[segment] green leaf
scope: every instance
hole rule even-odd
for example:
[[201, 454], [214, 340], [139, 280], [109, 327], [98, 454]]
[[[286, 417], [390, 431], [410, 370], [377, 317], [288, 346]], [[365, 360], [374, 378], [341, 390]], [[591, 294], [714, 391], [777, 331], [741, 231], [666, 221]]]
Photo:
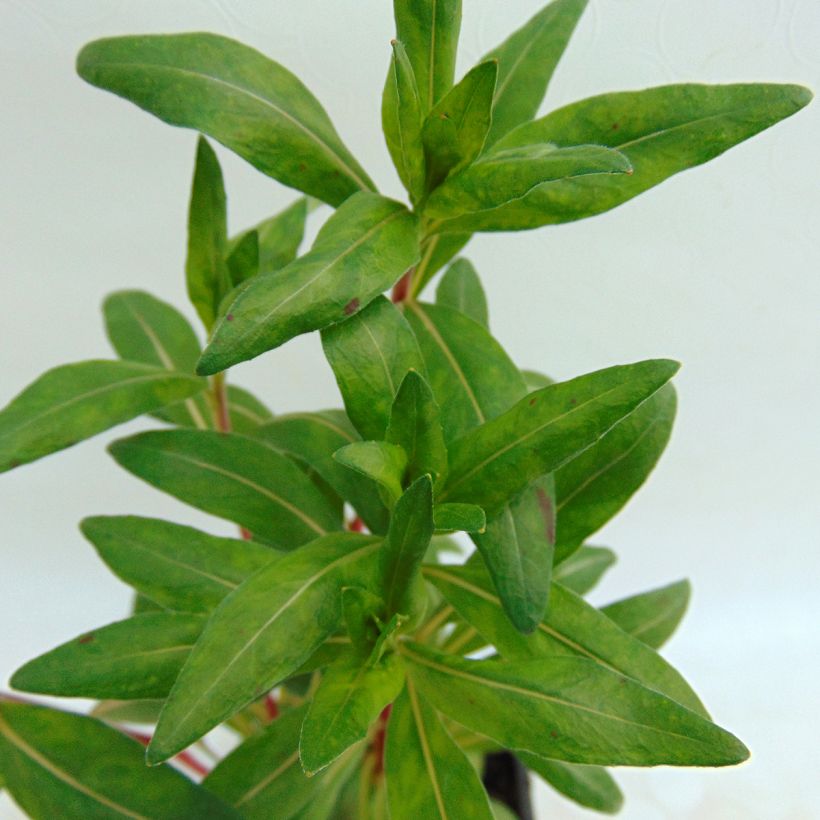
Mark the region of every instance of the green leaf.
[[435, 482], [443, 478], [447, 469], [447, 450], [440, 421], [440, 410], [426, 381], [416, 370], [410, 370], [405, 376], [394, 399], [385, 440], [403, 448], [407, 458], [405, 479], [409, 484], [428, 472]]
[[155, 724], [164, 703], [163, 699], [148, 699], [144, 700], [103, 700], [96, 704], [89, 715], [109, 724], [131, 723], [149, 725]]
[[611, 814], [617, 813], [623, 805], [623, 796], [617, 784], [610, 774], [602, 767], [574, 764], [540, 758], [534, 755], [523, 752], [517, 755], [526, 766], [560, 793], [582, 806], [604, 813]]
[[340, 528], [337, 512], [321, 492], [298, 466], [263, 441], [225, 433], [179, 429], [142, 433], [113, 443], [108, 449], [119, 464], [143, 480], [189, 504], [210, 513], [230, 520], [248, 529], [257, 538], [283, 549], [290, 550], [314, 538]]
[[373, 558], [380, 545], [379, 539], [351, 533], [335, 533], [319, 539], [259, 571], [223, 600], [210, 619], [203, 634], [182, 670], [164, 708], [147, 756], [152, 764], [169, 758], [296, 671], [328, 637], [338, 629], [341, 619], [340, 588], [349, 584], [373, 588], [375, 570]]
[[408, 680], [405, 688], [393, 706], [388, 727], [384, 761], [388, 802], [391, 820], [405, 820], [463, 818], [491, 820], [492, 816], [486, 794], [476, 771], [445, 729], [433, 708], [420, 696], [412, 682]]
[[310, 251], [281, 270], [248, 280], [219, 318], [198, 366], [199, 374], [212, 374], [277, 347], [295, 336], [345, 320], [363, 308], [397, 279], [418, 260], [417, 218], [401, 204], [372, 193], [359, 193], [343, 203], [322, 227]]
[[190, 397], [202, 389], [201, 379], [133, 362], [91, 360], [57, 367], [46, 372], [25, 389], [0, 411], [0, 473], [58, 451], [143, 414]]
[[520, 662], [470, 661], [438, 653], [416, 644], [401, 644], [402, 654], [418, 687], [434, 706], [463, 725], [498, 742], [505, 747], [575, 763], [646, 766], [661, 765], [720, 766], [741, 763], [750, 754], [743, 744], [727, 731], [639, 683], [580, 657], [551, 657], [547, 665], [543, 660]]
[[383, 130], [387, 147], [400, 179], [409, 193], [414, 204], [420, 200], [425, 191], [426, 169], [421, 133], [423, 117], [421, 100], [412, 67], [403, 44], [395, 40], [391, 42], [393, 53], [383, 93], [381, 113]]
[[599, 185], [599, 180], [632, 173], [632, 166], [625, 155], [616, 150], [596, 145], [581, 145], [559, 148], [552, 143], [539, 142], [502, 149], [497, 147], [460, 172], [451, 176], [432, 193], [425, 206], [425, 217], [435, 221], [430, 231], [476, 231], [521, 230], [537, 226], [530, 223], [530, 218], [519, 218], [520, 203], [536, 200], [541, 190], [550, 198], [552, 207], [567, 209], [572, 203], [576, 186], [587, 177]]
[[669, 381], [679, 367], [676, 362], [660, 359], [603, 369], [532, 393], [505, 413], [458, 439], [450, 449], [450, 469], [448, 481], [440, 497], [441, 501], [465, 501], [483, 506], [489, 517], [512, 496], [536, 478], [555, 469], [594, 443], [618, 422]]
[[521, 373], [525, 380], [528, 392], [532, 392], [538, 389], [549, 386], [555, 383], [555, 380], [538, 371], [525, 369], [521, 371]]
[[351, 746], [363, 738], [384, 707], [395, 699], [404, 684], [404, 670], [399, 656], [392, 652], [372, 664], [354, 655], [344, 656], [325, 669], [303, 724], [300, 739], [299, 752], [303, 768], [310, 776], [326, 767]]
[[183, 817], [238, 818], [238, 814], [220, 800], [170, 767], [146, 769], [142, 745], [92, 718], [27, 704], [0, 702], [0, 748], [5, 786], [25, 813], [32, 818], [101, 818], [118, 817], [172, 820]]
[[384, 489], [391, 508], [402, 494], [402, 478], [407, 465], [407, 455], [401, 446], [382, 441], [366, 441], [350, 443], [334, 453], [333, 458], [341, 464], [375, 481]]
[[401, 497], [394, 508], [387, 537], [379, 555], [379, 568], [383, 580], [382, 595], [385, 601], [387, 616], [398, 613], [410, 616], [411, 622], [419, 615], [419, 602], [426, 603], [426, 598], [421, 577], [421, 563], [430, 542], [434, 530], [432, 500], [432, 481], [428, 474], [416, 480]]
[[602, 608], [601, 612], [613, 621], [622, 629], [653, 648], [659, 648], [671, 637], [685, 614], [691, 594], [691, 587], [687, 579], [675, 583], [617, 601]]
[[497, 62], [491, 59], [476, 66], [432, 108], [423, 123], [422, 137], [427, 164], [428, 189], [433, 189], [449, 174], [454, 173], [472, 163], [481, 152], [490, 127], [492, 104], [498, 70]]
[[617, 560], [615, 553], [607, 547], [582, 546], [570, 556], [555, 566], [552, 579], [579, 595], [584, 595], [596, 586], [601, 577]]
[[552, 75], [587, 4], [587, 0], [556, 0], [546, 6], [496, 48], [485, 56], [484, 60], [494, 59], [498, 60], [498, 79], [493, 104], [493, 121], [486, 145], [491, 145], [517, 125], [530, 120], [535, 116], [543, 100]]
[[457, 46], [461, 22], [461, 0], [394, 0], [393, 6], [398, 40], [404, 44], [416, 79], [424, 112], [429, 111], [453, 84]]
[[444, 532], [461, 531], [476, 533], [483, 532], [486, 528], [486, 517], [483, 510], [475, 505], [467, 504], [438, 504], [433, 509], [435, 530]]
[[373, 649], [382, 634], [378, 620], [384, 609], [384, 602], [379, 596], [361, 587], [347, 587], [342, 590], [342, 609], [343, 617], [354, 655], [360, 658], [369, 659]]
[[255, 572], [278, 558], [280, 554], [270, 548], [250, 541], [212, 536], [193, 528], [156, 519], [133, 516], [99, 516], [85, 519], [81, 524], [81, 531], [95, 547], [101, 558], [119, 578], [159, 605], [176, 611], [208, 613], [214, 609], [224, 597]]
[[485, 327], [489, 326], [488, 310], [486, 296], [476, 270], [470, 261], [464, 258], [459, 258], [450, 265], [439, 282], [436, 292], [436, 304], [456, 310], [472, 319]]
[[98, 40], [84, 47], [77, 59], [77, 71], [85, 81], [125, 98], [170, 124], [195, 129], [218, 140], [267, 175], [336, 206], [360, 189], [372, 189], [372, 183], [341, 141], [322, 106], [300, 80], [282, 66], [253, 49], [225, 37], [206, 33], [134, 36]]
[[672, 384], [667, 384], [588, 449], [556, 471], [555, 476], [557, 511], [557, 559], [573, 552], [579, 545], [614, 516], [645, 481], [668, 443], [676, 410], [676, 396]]
[[234, 244], [226, 259], [231, 288], [235, 287], [260, 273], [260, 250], [258, 233], [253, 229], [243, 234], [241, 238]]
[[259, 426], [271, 420], [274, 416], [265, 405], [245, 389], [232, 385], [227, 386], [227, 399], [232, 431], [239, 434], [253, 434]]
[[701, 702], [679, 673], [652, 649], [622, 630], [605, 616], [574, 593], [556, 584], [551, 588], [548, 612], [531, 636], [524, 636], [500, 617], [501, 602], [494, 593], [490, 580], [479, 567], [425, 567], [424, 576], [434, 583], [453, 607], [470, 623], [508, 660], [522, 660], [571, 655], [587, 658], [603, 669], [629, 677], [663, 694], [704, 717], [709, 717]]
[[[326, 770], [317, 775], [321, 782], [321, 787], [310, 802], [294, 816], [292, 820], [335, 820], [339, 815], [340, 803], [352, 787], [357, 788], [362, 764], [362, 752], [360, 748], [354, 747], [346, 753]], [[348, 813], [344, 813], [344, 818], [353, 817]]]
[[341, 392], [349, 418], [365, 439], [374, 440], [383, 439], [390, 417], [392, 403], [405, 374], [412, 368], [424, 373], [424, 363], [414, 335], [401, 312], [383, 296], [379, 296], [366, 308], [343, 323], [328, 328], [322, 332], [322, 343], [325, 355], [332, 368]]
[[205, 625], [206, 617], [198, 614], [161, 612], [133, 616], [86, 633], [28, 662], [12, 676], [11, 685], [18, 690], [68, 697], [131, 699], [160, 698], [167, 696], [178, 673]]

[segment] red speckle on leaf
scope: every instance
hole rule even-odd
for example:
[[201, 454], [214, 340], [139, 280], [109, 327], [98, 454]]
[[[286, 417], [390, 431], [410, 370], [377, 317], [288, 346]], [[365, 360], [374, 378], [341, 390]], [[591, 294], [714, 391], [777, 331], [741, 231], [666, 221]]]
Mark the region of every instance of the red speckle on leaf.
[[233, 321], [234, 317], [233, 314], [229, 313], [226, 317], [226, 321], [230, 322]]
[[298, 166], [299, 171], [303, 171], [302, 172], [307, 170], [307, 167], [305, 163], [301, 162], [300, 162]]
[[344, 313], [347, 317], [351, 315], [357, 311], [360, 305], [360, 302], [358, 298], [354, 298], [350, 300], [344, 308]]
[[534, 397], [529, 400], [529, 406], [532, 406], [536, 404], [536, 398]]
[[550, 730], [550, 736], [554, 739], [559, 738], [559, 734], [556, 730], [552, 729], [554, 730]]
[[87, 644], [93, 642], [95, 639], [95, 635], [92, 633], [88, 633], [90, 634], [85, 635], [78, 639], [78, 644]]
[[576, 398], [572, 398], [569, 400], [569, 404], [572, 408], [573, 407], [577, 405], [577, 400]]
[[550, 544], [554, 544], [555, 540], [555, 523], [552, 497], [543, 489], [539, 487], [536, 490], [536, 495], [541, 512], [544, 520], [546, 536]]
[[612, 124], [611, 129], [614, 130], [618, 130], [619, 128], [619, 123], [616, 122]]

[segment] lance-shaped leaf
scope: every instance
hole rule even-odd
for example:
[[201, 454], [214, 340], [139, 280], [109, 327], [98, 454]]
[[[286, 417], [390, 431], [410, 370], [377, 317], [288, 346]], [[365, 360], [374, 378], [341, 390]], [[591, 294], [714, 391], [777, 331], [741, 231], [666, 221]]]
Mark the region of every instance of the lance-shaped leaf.
[[613, 621], [622, 629], [651, 647], [660, 648], [671, 636], [677, 628], [686, 611], [691, 593], [691, 587], [688, 580], [682, 580], [672, 584], [614, 602], [602, 608], [601, 612]]
[[349, 318], [395, 282], [418, 259], [417, 218], [401, 204], [372, 193], [360, 193], [347, 200], [322, 227], [311, 250], [281, 270], [249, 279], [225, 308], [214, 327], [211, 340], [198, 365], [199, 374], [212, 374], [278, 346], [297, 335], [322, 328]]
[[114, 442], [108, 449], [119, 464], [143, 480], [193, 506], [246, 527], [258, 538], [284, 549], [290, 550], [314, 538], [341, 527], [337, 512], [323, 494], [297, 465], [261, 440], [223, 433], [180, 429], [176, 430], [147, 432]]
[[419, 818], [444, 820], [461, 817], [479, 820], [493, 820], [487, 796], [476, 771], [445, 729], [435, 711], [419, 694], [412, 682], [408, 679], [406, 687], [393, 706], [388, 725], [384, 760], [388, 802], [391, 820], [415, 820]]
[[552, 579], [579, 595], [584, 595], [595, 587], [605, 572], [616, 563], [617, 557], [613, 551], [604, 547], [582, 546], [570, 556], [555, 566]]
[[538, 624], [532, 635], [524, 636], [500, 617], [501, 602], [495, 594], [489, 579], [480, 567], [425, 567], [425, 577], [436, 585], [451, 605], [470, 623], [508, 660], [531, 659], [571, 655], [587, 658], [602, 668], [634, 679], [648, 687], [663, 694], [704, 717], [708, 715], [697, 696], [677, 671], [652, 649], [622, 630], [598, 610], [570, 591], [556, 584], [550, 592], [549, 608], [542, 622]]
[[555, 0], [546, 6], [496, 48], [484, 56], [484, 60], [494, 59], [498, 60], [498, 78], [493, 103], [493, 120], [486, 144], [491, 145], [513, 128], [535, 116], [541, 104], [554, 71], [587, 4], [587, 0]]
[[359, 779], [356, 775], [360, 773], [362, 762], [362, 748], [358, 746], [352, 748], [326, 770], [319, 774], [321, 787], [310, 802], [294, 816], [292, 820], [334, 820], [341, 805], [348, 811], [356, 803], [352, 795], [358, 789]]
[[493, 213], [449, 221], [446, 230], [489, 230], [529, 228], [572, 221], [607, 211], [679, 172], [701, 164], [803, 108], [811, 100], [812, 92], [799, 86], [754, 84], [716, 86], [684, 84], [634, 91], [606, 94], [573, 103], [512, 131], [493, 147], [493, 156], [547, 141], [563, 148], [588, 143], [608, 146], [625, 154], [634, 169], [633, 175], [591, 176], [552, 186], [542, 186]]
[[435, 530], [445, 532], [460, 531], [481, 533], [486, 529], [486, 517], [483, 510], [475, 505], [467, 504], [441, 504], [434, 507], [433, 512]]
[[394, 399], [386, 435], [387, 442], [400, 446], [407, 457], [405, 480], [411, 483], [425, 473], [431, 473], [435, 482], [443, 478], [447, 469], [447, 451], [440, 420], [440, 409], [427, 382], [417, 371], [411, 370], [405, 376]]
[[202, 389], [201, 379], [134, 362], [91, 360], [57, 367], [46, 372], [25, 389], [0, 411], [0, 472], [25, 464], [89, 438], [114, 426], [194, 395]]
[[454, 75], [456, 54], [461, 21], [461, 0], [394, 0], [393, 6], [396, 25], [397, 37], [405, 46], [412, 65], [424, 111], [429, 111], [452, 86]]
[[228, 269], [231, 288], [235, 287], [260, 273], [259, 261], [260, 257], [259, 236], [255, 230], [250, 230], [244, 234], [233, 246], [226, 258], [226, 264]]
[[268, 547], [246, 540], [217, 537], [186, 526], [156, 519], [133, 516], [99, 516], [85, 519], [81, 524], [81, 531], [95, 547], [100, 556], [117, 576], [151, 600], [166, 608], [182, 612], [211, 612], [221, 600], [255, 572], [278, 558], [280, 554]]
[[84, 80], [127, 99], [170, 124], [195, 129], [218, 140], [267, 175], [336, 206], [359, 189], [372, 189], [372, 183], [341, 141], [322, 106], [300, 80], [287, 69], [253, 49], [225, 37], [206, 33], [134, 36], [98, 40], [84, 47], [77, 59], [77, 71]]
[[623, 805], [623, 795], [613, 777], [603, 767], [566, 763], [561, 761], [544, 759], [525, 752], [521, 752], [517, 755], [527, 767], [560, 793], [580, 805], [603, 813], [616, 814]]
[[0, 749], [5, 785], [17, 803], [32, 818], [74, 817], [79, 818], [121, 817], [166, 820], [183, 817], [239, 819], [239, 815], [217, 797], [194, 783], [171, 767], [148, 769], [145, 765], [142, 745], [93, 718], [38, 706], [2, 701], [0, 705]]
[[417, 297], [436, 272], [449, 262], [467, 243], [471, 237], [472, 233], [448, 233], [444, 234], [435, 234], [427, 238], [421, 246], [421, 259], [416, 267], [411, 285], [411, 296]]
[[660, 457], [669, 439], [676, 410], [676, 395], [672, 385], [668, 384], [651, 397], [592, 446], [555, 472], [557, 515], [557, 552], [558, 560], [574, 551], [585, 539], [599, 529], [619, 511], [644, 482]]
[[203, 629], [207, 618], [201, 614], [160, 612], [138, 615], [88, 632], [28, 662], [13, 675], [11, 683], [14, 688], [25, 691], [70, 697], [129, 699], [162, 698], [168, 694], [178, 673]]
[[336, 533], [317, 540], [259, 571], [223, 600], [212, 616], [171, 691], [148, 752], [148, 763], [157, 763], [170, 757], [293, 673], [339, 626], [341, 618], [340, 588], [357, 584], [371, 589], [374, 582], [374, 556], [380, 545], [379, 539], [350, 533]]
[[526, 485], [541, 475], [553, 471], [591, 445], [671, 379], [680, 366], [675, 361], [659, 359], [608, 368], [542, 389], [530, 394], [505, 413], [458, 439], [450, 449], [450, 468], [448, 480], [439, 500], [464, 501], [484, 507], [489, 516]]
[[492, 102], [495, 89], [498, 66], [494, 59], [476, 66], [430, 110], [423, 124], [422, 137], [427, 164], [428, 189], [433, 189], [447, 176], [469, 165], [482, 151], [492, 118]]
[[378, 440], [383, 438], [389, 421], [392, 403], [404, 376], [411, 368], [425, 373], [424, 361], [413, 333], [401, 312], [384, 297], [379, 296], [366, 308], [345, 322], [328, 328], [322, 332], [322, 343], [325, 355], [332, 368], [341, 392], [349, 418], [365, 439]]
[[311, 775], [325, 768], [353, 744], [364, 738], [370, 726], [384, 708], [396, 698], [404, 683], [404, 670], [399, 655], [389, 653], [371, 664], [366, 657], [347, 654], [325, 669], [303, 724], [299, 744], [299, 753], [304, 771]]
[[160, 699], [148, 699], [144, 700], [102, 700], [92, 708], [90, 715], [109, 724], [130, 723], [152, 725], [156, 723], [164, 701]]
[[227, 385], [227, 399], [232, 431], [241, 434], [252, 434], [261, 425], [273, 418], [271, 411], [259, 400], [248, 391], [235, 385]]
[[460, 172], [451, 176], [432, 193], [425, 206], [425, 216], [435, 221], [432, 231], [520, 230], [532, 227], [527, 221], [515, 221], [515, 209], [518, 203], [537, 197], [539, 191], [545, 191], [563, 207], [570, 207], [577, 182], [587, 177], [596, 180], [614, 175], [628, 175], [633, 172], [628, 157], [616, 150], [596, 145], [582, 145], [560, 148], [546, 141], [503, 149], [496, 148]]
[[474, 267], [470, 261], [464, 258], [459, 258], [450, 265], [439, 282], [436, 292], [436, 304], [456, 310], [472, 319], [485, 327], [489, 326], [488, 310], [486, 297], [482, 284]]
[[403, 656], [418, 687], [436, 708], [465, 726], [509, 748], [532, 752], [539, 756], [576, 763], [643, 766], [664, 765], [719, 766], [741, 763], [750, 754], [743, 744], [729, 732], [657, 692], [633, 680], [606, 669], [585, 658], [552, 656], [549, 660], [506, 662], [496, 660], [470, 661], [438, 653], [416, 644], [401, 644]]
[[391, 43], [393, 52], [383, 93], [381, 113], [383, 130], [387, 147], [400, 179], [409, 193], [413, 202], [417, 202], [424, 194], [426, 175], [426, 166], [421, 133], [423, 118], [422, 104], [412, 66], [402, 43], [395, 40]]
[[385, 491], [389, 508], [393, 506], [402, 493], [402, 478], [407, 466], [407, 455], [401, 446], [383, 441], [367, 441], [348, 444], [333, 454], [333, 458], [341, 464], [376, 482]]

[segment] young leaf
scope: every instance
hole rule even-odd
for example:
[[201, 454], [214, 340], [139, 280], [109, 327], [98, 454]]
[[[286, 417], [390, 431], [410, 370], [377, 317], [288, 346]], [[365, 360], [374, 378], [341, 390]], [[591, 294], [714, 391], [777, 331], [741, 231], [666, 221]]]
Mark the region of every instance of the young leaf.
[[363, 310], [344, 322], [325, 329], [322, 333], [322, 343], [325, 355], [332, 368], [341, 392], [349, 418], [364, 438], [370, 440], [383, 440], [390, 417], [392, 403], [404, 376], [411, 368], [425, 373], [424, 362], [414, 335], [401, 312], [386, 297], [378, 296]]
[[429, 111], [452, 86], [454, 74], [456, 54], [461, 21], [461, 0], [394, 0], [393, 6], [398, 40], [404, 44], [415, 75], [424, 112]]
[[672, 378], [679, 366], [676, 362], [661, 359], [608, 368], [536, 391], [520, 401], [508, 411], [457, 440], [450, 449], [450, 468], [448, 480], [439, 500], [464, 501], [484, 507], [489, 516], [532, 480], [557, 468], [592, 444]]
[[613, 621], [622, 629], [653, 648], [659, 648], [671, 637], [685, 614], [691, 593], [691, 586], [686, 579], [669, 585], [617, 601], [602, 608], [601, 612]]
[[485, 56], [484, 60], [498, 60], [498, 80], [493, 102], [493, 121], [487, 140], [488, 147], [516, 126], [533, 118], [539, 109], [554, 71], [587, 4], [587, 0], [553, 0], [496, 48]]
[[449, 175], [471, 164], [482, 151], [491, 121], [492, 100], [495, 89], [498, 66], [496, 61], [490, 60], [476, 66], [432, 108], [423, 122], [422, 137], [427, 164], [427, 188], [434, 189]]
[[461, 531], [476, 533], [483, 532], [486, 528], [486, 517], [482, 508], [469, 504], [440, 504], [433, 508], [435, 530], [444, 532]]
[[146, 769], [142, 745], [93, 718], [38, 706], [1, 701], [0, 706], [0, 756], [6, 788], [25, 812], [33, 818], [89, 818], [120, 817], [165, 820], [186, 817], [238, 820], [239, 815], [217, 797], [189, 780], [172, 767]]
[[525, 369], [521, 371], [521, 373], [525, 380], [528, 392], [532, 392], [538, 389], [549, 386], [555, 383], [555, 380], [538, 371]]
[[615, 553], [606, 547], [582, 546], [570, 556], [556, 565], [553, 572], [553, 580], [579, 595], [584, 595], [596, 586], [601, 577], [617, 560]]
[[371, 193], [358, 193], [343, 203], [323, 226], [310, 251], [281, 270], [249, 279], [224, 310], [213, 329], [211, 340], [200, 360], [197, 373], [209, 375], [277, 347], [295, 336], [345, 320], [367, 305], [418, 260], [417, 218], [398, 203]]
[[172, 756], [221, 722], [292, 674], [339, 626], [341, 618], [340, 588], [353, 584], [372, 589], [374, 581], [374, 556], [380, 545], [378, 539], [351, 533], [336, 533], [317, 540], [256, 573], [223, 600], [212, 616], [171, 691], [147, 755], [149, 763], [158, 763]]
[[381, 111], [383, 132], [388, 149], [400, 179], [409, 193], [413, 202], [418, 202], [425, 192], [426, 168], [421, 133], [423, 117], [421, 100], [412, 67], [403, 44], [395, 40], [391, 42], [393, 53], [383, 93]]
[[377, 619], [384, 612], [384, 602], [379, 596], [361, 587], [349, 587], [342, 590], [342, 612], [345, 625], [353, 651], [357, 657], [369, 658], [374, 646], [382, 635]]
[[238, 286], [247, 280], [257, 275], [260, 271], [259, 261], [260, 257], [259, 236], [255, 230], [250, 230], [245, 233], [233, 246], [226, 258], [226, 263], [229, 273], [229, 279], [231, 288]]
[[224, 37], [206, 33], [134, 36], [98, 40], [84, 47], [77, 59], [77, 71], [85, 81], [125, 98], [172, 125], [192, 128], [214, 138], [269, 176], [336, 206], [356, 191], [373, 188], [373, 184], [343, 144], [323, 108], [301, 81], [285, 68], [251, 48]]
[[366, 441], [349, 444], [332, 454], [335, 460], [346, 467], [354, 470], [378, 483], [385, 491], [390, 502], [388, 506], [392, 507], [402, 494], [402, 478], [407, 466], [407, 455], [401, 446], [382, 441]]
[[250, 541], [217, 537], [186, 526], [156, 519], [133, 516], [99, 516], [85, 519], [81, 524], [81, 531], [95, 547], [100, 556], [119, 578], [159, 605], [176, 611], [208, 613], [214, 609], [224, 597], [255, 572], [280, 557], [280, 553], [268, 547]]
[[405, 480], [411, 483], [426, 473], [430, 473], [435, 483], [445, 476], [447, 468], [447, 450], [440, 421], [440, 410], [426, 381], [416, 370], [410, 370], [403, 379], [393, 402], [390, 419], [386, 433], [386, 441], [401, 447], [406, 455]]
[[88, 632], [28, 662], [12, 676], [11, 685], [18, 690], [70, 697], [129, 699], [163, 698], [167, 696], [181, 668], [203, 629], [207, 618], [201, 614], [161, 612], [138, 615]]
[[436, 304], [455, 310], [467, 316], [485, 327], [489, 326], [488, 310], [486, 296], [476, 270], [470, 261], [464, 258], [459, 258], [450, 265], [439, 282], [436, 292]]
[[461, 724], [509, 748], [528, 751], [539, 756], [577, 763], [644, 766], [661, 765], [719, 766], [741, 763], [750, 754], [743, 744], [730, 733], [675, 702], [637, 682], [580, 657], [551, 657], [548, 664], [542, 659], [528, 662], [470, 661], [438, 653], [416, 644], [401, 644], [402, 655], [409, 666], [408, 672], [434, 706]]
[[119, 464], [143, 480], [193, 506], [246, 527], [256, 537], [282, 549], [290, 550], [314, 538], [340, 528], [337, 512], [322, 493], [296, 464], [260, 440], [216, 432], [181, 430], [151, 431], [116, 441], [108, 449]]
[[405, 689], [394, 704], [388, 725], [384, 760], [388, 803], [391, 820], [432, 820], [464, 817], [473, 820], [492, 820], [487, 795], [474, 768], [450, 736], [432, 707], [420, 696], [412, 682], [408, 680]]
[[26, 388], [0, 411], [0, 473], [65, 448], [143, 414], [187, 398], [202, 390], [202, 381], [194, 377], [137, 363], [119, 361], [92, 360], [57, 367], [48, 371]]

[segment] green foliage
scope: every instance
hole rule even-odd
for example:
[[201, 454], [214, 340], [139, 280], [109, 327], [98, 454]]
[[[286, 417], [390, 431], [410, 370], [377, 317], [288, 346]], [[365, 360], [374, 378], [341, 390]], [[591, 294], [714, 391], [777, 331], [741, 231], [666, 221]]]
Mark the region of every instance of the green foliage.
[[[584, 807], [612, 814], [624, 799], [604, 765], [732, 765], [748, 757], [742, 742], [712, 721], [688, 682], [657, 651], [680, 624], [691, 594], [686, 580], [596, 608], [583, 598], [615, 562], [614, 551], [585, 542], [624, 507], [649, 476], [669, 440], [676, 407], [673, 362], [662, 358], [615, 366], [560, 382], [517, 366], [490, 332], [486, 293], [471, 261], [456, 256], [475, 231], [521, 230], [576, 220], [606, 211], [788, 117], [810, 101], [808, 90], [788, 85], [678, 85], [592, 97], [535, 119], [553, 73], [586, 4], [584, 0], [554, 0], [453, 83], [462, 4], [456, 0], [394, 0], [396, 33], [380, 110], [387, 145], [410, 205], [384, 198], [343, 144], [320, 103], [289, 70], [246, 46], [210, 33], [107, 38], [85, 46], [78, 59], [80, 76], [169, 122], [199, 131], [188, 221], [185, 283], [207, 345], [178, 309], [141, 290], [117, 291], [102, 305], [107, 334], [119, 359], [64, 365], [42, 375], [0, 411], [0, 471], [10, 470], [145, 414], [167, 425], [113, 442], [108, 449], [120, 467], [191, 506], [239, 525], [241, 537], [218, 536], [164, 520], [123, 515], [88, 517], [80, 527], [106, 565], [137, 593], [130, 617], [80, 635], [23, 665], [11, 685], [28, 692], [99, 700], [90, 717], [0, 699], [0, 783], [31, 817], [236, 817], [318, 820], [334, 817], [491, 818], [507, 810], [489, 801], [475, 766], [476, 754], [505, 747], [558, 792]], [[316, 330], [346, 408], [274, 416], [257, 397], [229, 382], [228, 368]], [[216, 154], [202, 134], [213, 138], [277, 181], [308, 194], [257, 224], [228, 236], [225, 183]], [[163, 761], [199, 766], [185, 749], [221, 723], [239, 742], [198, 784]], [[300, 252], [312, 196], [334, 206], [308, 252]], [[151, 727], [146, 766], [140, 745], [124, 735], [127, 722]], [[447, 265], [432, 305], [417, 298], [436, 273]], [[439, 533], [467, 533], [477, 549], [465, 560], [462, 543]]]

